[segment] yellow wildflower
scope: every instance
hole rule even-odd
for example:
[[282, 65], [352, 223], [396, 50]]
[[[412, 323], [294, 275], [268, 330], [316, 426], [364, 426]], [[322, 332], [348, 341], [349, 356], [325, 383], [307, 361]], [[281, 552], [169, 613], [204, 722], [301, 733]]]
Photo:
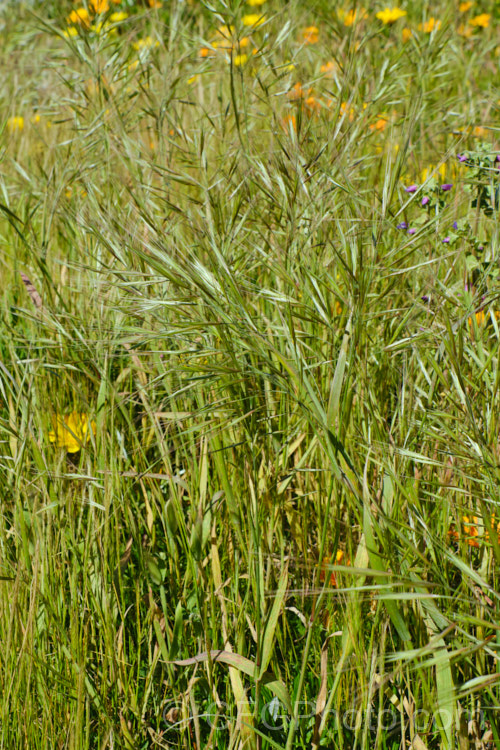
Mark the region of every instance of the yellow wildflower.
[[154, 47], [159, 47], [159, 41], [155, 40], [150, 36], [139, 39], [131, 45], [137, 50], [146, 49], [150, 49]]
[[[478, 328], [482, 326], [484, 324], [486, 317], [484, 310], [480, 310], [475, 313], [475, 318]], [[469, 326], [471, 333], [473, 332], [474, 326], [472, 317], [469, 317], [468, 320]]]
[[433, 175], [433, 173], [440, 176], [443, 181], [445, 180], [446, 176], [446, 164], [444, 161], [437, 170], [433, 165], [426, 167], [421, 171], [420, 178], [420, 182], [424, 182]]
[[63, 417], [59, 415], [53, 420], [53, 425], [54, 429], [50, 431], [48, 436], [51, 443], [55, 443], [57, 447], [65, 448], [68, 453], [76, 453], [88, 442], [89, 436], [89, 424], [91, 432], [95, 433], [96, 425], [94, 421], [89, 422], [89, 418], [86, 414], [73, 411], [68, 415]]
[[235, 55], [233, 59], [233, 61], [234, 65], [238, 67], [242, 66], [246, 63], [248, 59], [248, 55], [246, 54], [241, 54], [239, 55]]
[[247, 0], [247, 4], [251, 7], [257, 7], [262, 5], [265, 1], [266, 0]]
[[162, 6], [162, 1], [160, 0], [148, 0], [148, 4], [150, 8], [157, 9], [161, 8]]
[[345, 26], [349, 27], [353, 25], [358, 21], [366, 17], [366, 12], [362, 7], [357, 9], [352, 9], [343, 15], [343, 22]]
[[355, 114], [354, 108], [349, 106], [347, 102], [342, 102], [340, 108], [340, 114], [343, 115], [347, 114], [348, 117], [351, 122], [353, 121]]
[[216, 49], [222, 49], [231, 50], [233, 46], [232, 39], [235, 33], [235, 27], [231, 25], [229, 26], [222, 26], [218, 28], [217, 33], [217, 39], [211, 45]]
[[266, 19], [265, 15], [259, 14], [245, 14], [242, 18], [243, 25], [248, 26], [257, 27], [265, 23]]
[[125, 20], [129, 17], [127, 12], [123, 11], [119, 11], [121, 12], [115, 12], [111, 14], [109, 18], [110, 22], [114, 23], [118, 23]]
[[435, 30], [439, 30], [441, 27], [441, 21], [432, 17], [425, 22], [418, 25], [418, 30], [422, 30], [426, 33], [430, 33]]
[[469, 0], [468, 1], [460, 3], [459, 7], [459, 11], [460, 13], [464, 13], [468, 11], [473, 5], [473, 1]]
[[410, 28], [406, 27], [402, 29], [402, 37], [403, 43], [404, 43], [408, 42], [412, 35], [412, 32]]
[[78, 30], [75, 26], [71, 26], [64, 29], [62, 33], [65, 38], [73, 38], [78, 36]]
[[73, 10], [68, 17], [67, 20], [70, 23], [77, 24], [88, 25], [90, 16], [88, 11], [85, 7], [81, 7]]
[[407, 15], [407, 12], [399, 8], [390, 8], [386, 7], [383, 11], [381, 11], [376, 14], [376, 18], [382, 21], [382, 23], [390, 25], [394, 23], [401, 18]]
[[10, 132], [18, 131], [22, 131], [24, 128], [24, 118], [21, 116], [15, 116], [7, 119], [7, 127]]
[[469, 24], [472, 26], [477, 27], [487, 28], [489, 26], [491, 15], [487, 13], [483, 13], [469, 20]]
[[457, 29], [457, 33], [461, 36], [468, 38], [473, 35], [473, 28], [472, 28], [468, 25], [461, 23]]

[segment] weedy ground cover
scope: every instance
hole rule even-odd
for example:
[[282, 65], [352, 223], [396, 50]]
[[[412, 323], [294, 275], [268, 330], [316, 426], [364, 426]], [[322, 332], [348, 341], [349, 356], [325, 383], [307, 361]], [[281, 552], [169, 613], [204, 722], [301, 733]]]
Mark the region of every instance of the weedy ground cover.
[[87, 3], [4, 3], [0, 9], [0, 247], [1, 273], [0, 360], [0, 735], [3, 748], [415, 748], [498, 747], [500, 550], [499, 439], [499, 6], [491, 0], [348, 4], [273, 0], [240, 2], [92, 0]]

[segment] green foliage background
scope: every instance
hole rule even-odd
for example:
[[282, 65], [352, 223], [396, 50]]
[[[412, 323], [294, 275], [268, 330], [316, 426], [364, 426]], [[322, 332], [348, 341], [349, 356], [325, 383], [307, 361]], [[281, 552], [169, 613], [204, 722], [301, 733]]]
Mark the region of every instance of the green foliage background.
[[[347, 5], [270, 1], [262, 5], [164, 1], [160, 7], [121, 2], [96, 18], [89, 5], [89, 26], [71, 23], [71, 4], [3, 5], [0, 11], [0, 273], [0, 487], [0, 703], [2, 748], [400, 748], [493, 747], [498, 741], [499, 480], [498, 215], [499, 12], [495, 2], [478, 2], [464, 12], [451, 0], [402, 4], [407, 16], [388, 26], [375, 17], [384, 6], [373, 4], [346, 26]], [[85, 415], [91, 434], [75, 454], [49, 440], [54, 425], [72, 412]], [[264, 24], [245, 26], [247, 13], [266, 13]], [[469, 22], [484, 12], [490, 15], [484, 28]]]

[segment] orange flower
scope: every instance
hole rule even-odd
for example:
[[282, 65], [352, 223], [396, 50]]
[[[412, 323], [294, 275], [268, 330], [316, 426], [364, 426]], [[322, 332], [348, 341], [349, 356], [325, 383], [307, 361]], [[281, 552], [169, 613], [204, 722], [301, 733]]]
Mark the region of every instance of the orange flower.
[[[325, 582], [326, 578], [326, 574], [329, 566], [331, 562], [331, 557], [326, 556], [323, 561], [320, 573], [320, 582]], [[335, 564], [340, 564], [344, 557], [344, 553], [342, 549], [338, 549], [336, 553], [335, 560]], [[335, 572], [332, 572], [329, 579], [330, 586], [337, 587], [337, 581], [336, 577]]]
[[369, 126], [371, 131], [383, 132], [385, 129], [388, 122], [388, 118], [384, 116], [381, 116], [377, 121]]
[[459, 538], [459, 534], [454, 525], [452, 524], [449, 529], [447, 533], [448, 538], [452, 540], [457, 541]]
[[402, 29], [402, 37], [403, 43], [406, 43], [411, 38], [412, 34], [412, 32], [410, 28], [406, 27]]
[[310, 26], [303, 29], [301, 33], [304, 43], [309, 44], [314, 44], [318, 42], [319, 38], [319, 31], [317, 27], [313, 26]]
[[334, 61], [330, 61], [325, 64], [321, 65], [320, 70], [320, 72], [326, 76], [331, 78], [333, 77], [337, 67], [336, 63]]
[[469, 546], [475, 547], [479, 547], [479, 543], [477, 540], [479, 533], [477, 523], [478, 525], [478, 518], [474, 516], [470, 520], [468, 516], [463, 516], [462, 520], [464, 524], [464, 532], [468, 537], [467, 542]]
[[108, 0], [90, 0], [90, 5], [93, 10], [96, 14], [100, 14], [105, 13], [109, 10], [109, 5]]
[[309, 95], [305, 100], [305, 106], [309, 113], [318, 112], [321, 108], [320, 102], [316, 99], [314, 95]]
[[287, 92], [287, 96], [290, 100], [295, 101], [305, 98], [311, 92], [309, 88], [306, 93], [303, 88], [302, 85], [298, 82]]
[[439, 30], [441, 27], [441, 21], [432, 17], [422, 24], [419, 24], [418, 29], [422, 30], [426, 33], [430, 33], [435, 30]]
[[297, 129], [297, 125], [296, 116], [292, 114], [288, 114], [283, 118], [282, 123], [282, 125], [284, 129], [288, 131], [292, 128], [295, 132]]

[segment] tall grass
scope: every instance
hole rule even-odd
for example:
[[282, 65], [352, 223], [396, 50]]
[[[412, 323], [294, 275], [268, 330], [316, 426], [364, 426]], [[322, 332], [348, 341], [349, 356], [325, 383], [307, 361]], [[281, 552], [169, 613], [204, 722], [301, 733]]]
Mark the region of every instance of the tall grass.
[[[1, 9], [0, 168], [1, 326], [0, 347], [0, 473], [3, 490], [0, 520], [0, 696], [1, 748], [418, 748], [493, 747], [499, 743], [498, 704], [499, 515], [498, 468], [499, 305], [498, 300], [498, 9], [491, 1], [458, 14], [455, 2], [407, 3], [407, 16], [388, 27], [376, 19], [377, 5], [349, 26], [348, 7], [269, 0], [265, 6], [199, 2], [123, 3], [98, 17], [68, 33], [70, 4], [7, 5]], [[61, 424], [73, 412], [81, 415], [86, 432]], [[244, 26], [245, 13], [267, 14], [263, 25]], [[487, 28], [467, 23], [482, 12], [492, 14]], [[110, 13], [126, 9], [129, 18], [113, 20]], [[432, 16], [442, 27], [424, 31]], [[68, 453], [70, 437], [81, 448]]]

